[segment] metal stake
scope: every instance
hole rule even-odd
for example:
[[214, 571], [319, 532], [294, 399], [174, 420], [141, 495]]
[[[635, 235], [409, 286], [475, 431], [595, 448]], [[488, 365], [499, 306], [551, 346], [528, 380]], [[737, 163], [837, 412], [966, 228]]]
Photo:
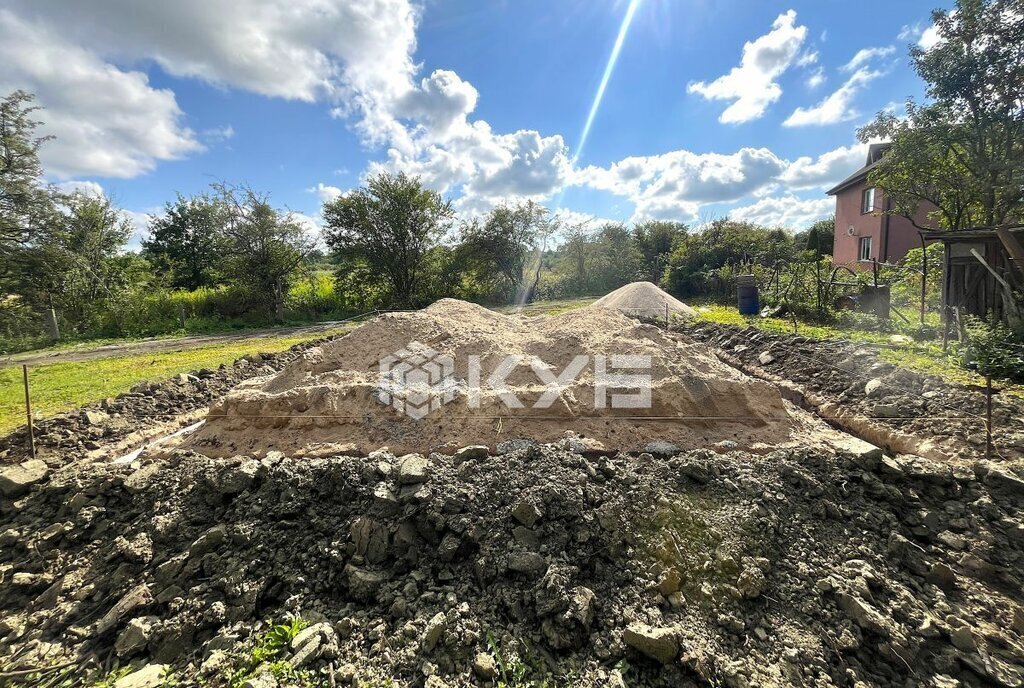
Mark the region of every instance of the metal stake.
[[31, 408], [29, 377], [29, 369], [27, 364], [23, 364], [23, 375], [25, 398], [26, 413], [29, 441], [30, 454], [33, 459], [36, 458], [36, 452], [34, 434], [32, 409]]

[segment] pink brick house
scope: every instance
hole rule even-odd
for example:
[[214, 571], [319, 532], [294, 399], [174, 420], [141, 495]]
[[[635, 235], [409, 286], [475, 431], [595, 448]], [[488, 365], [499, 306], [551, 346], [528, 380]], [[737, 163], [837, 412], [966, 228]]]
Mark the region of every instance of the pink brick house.
[[[881, 263], [895, 263], [901, 260], [909, 250], [922, 246], [918, 229], [907, 218], [886, 214], [888, 200], [882, 190], [868, 185], [867, 178], [871, 170], [878, 165], [890, 144], [871, 144], [869, 148], [866, 164], [827, 192], [836, 197], [835, 234], [833, 252], [834, 264], [869, 270], [874, 259]], [[921, 206], [915, 219], [918, 225], [929, 228], [932, 224], [927, 217], [929, 209]]]

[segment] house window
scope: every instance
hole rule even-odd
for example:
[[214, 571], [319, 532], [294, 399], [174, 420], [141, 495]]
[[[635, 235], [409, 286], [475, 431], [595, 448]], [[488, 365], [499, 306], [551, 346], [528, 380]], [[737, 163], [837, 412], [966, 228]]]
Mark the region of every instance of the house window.
[[859, 241], [859, 261], [870, 261], [872, 258], [871, 252], [872, 248], [872, 237], [861, 237]]
[[872, 187], [862, 190], [862, 204], [861, 213], [866, 214], [872, 212], [875, 207], [875, 188]]

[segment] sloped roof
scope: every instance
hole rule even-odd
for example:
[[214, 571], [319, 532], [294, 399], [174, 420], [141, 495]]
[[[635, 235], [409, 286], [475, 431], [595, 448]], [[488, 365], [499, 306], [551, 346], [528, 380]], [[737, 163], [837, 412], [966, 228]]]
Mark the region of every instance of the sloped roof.
[[835, 186], [827, 191], [827, 195], [835, 195], [847, 188], [861, 182], [866, 178], [870, 171], [879, 165], [883, 158], [884, 153], [891, 147], [891, 143], [876, 143], [869, 146], [867, 158], [864, 166], [840, 182]]

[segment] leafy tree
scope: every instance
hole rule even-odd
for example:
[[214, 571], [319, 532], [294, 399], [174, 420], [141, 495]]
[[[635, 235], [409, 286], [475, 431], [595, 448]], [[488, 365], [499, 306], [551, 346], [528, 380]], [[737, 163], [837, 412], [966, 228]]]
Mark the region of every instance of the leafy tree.
[[26, 243], [49, 221], [54, 211], [53, 192], [42, 184], [42, 170], [38, 155], [39, 146], [51, 137], [36, 136], [35, 131], [39, 124], [31, 115], [40, 108], [32, 105], [34, 97], [23, 91], [15, 91], [0, 101], [0, 276], [12, 268], [10, 262], [15, 248]]
[[482, 219], [468, 222], [462, 226], [460, 253], [479, 283], [495, 282], [492, 289], [507, 297], [519, 296], [518, 292], [525, 289], [525, 272], [530, 255], [536, 248], [538, 240], [549, 232], [551, 222], [546, 209], [531, 201], [513, 206], [498, 206]]
[[171, 287], [191, 290], [216, 284], [222, 278], [225, 253], [225, 240], [224, 227], [227, 217], [226, 207], [220, 200], [207, 194], [189, 197], [178, 194], [175, 201], [166, 203], [163, 216], [150, 218], [149, 227], [149, 238], [142, 243], [142, 255], [150, 261], [158, 275], [162, 276]]
[[642, 254], [635, 244], [633, 235], [627, 228], [620, 224], [611, 223], [604, 226], [597, 234], [592, 259], [592, 275], [590, 289], [592, 293], [601, 293], [608, 292], [642, 277], [645, 269]]
[[424, 188], [419, 179], [402, 175], [379, 174], [368, 181], [367, 185], [324, 204], [322, 214], [325, 220], [325, 237], [328, 245], [335, 253], [335, 259], [341, 266], [352, 260], [360, 260], [385, 277], [395, 303], [404, 306], [415, 305], [424, 268], [424, 258], [450, 228], [454, 213], [451, 204], [435, 192]]
[[748, 222], [719, 219], [713, 221], [700, 231], [691, 233], [678, 242], [670, 257], [663, 283], [671, 292], [683, 295], [701, 293], [707, 273], [723, 267], [754, 264], [772, 266], [778, 261], [792, 258], [795, 252], [794, 237], [782, 229], [772, 229]]
[[820, 258], [826, 255], [832, 255], [834, 243], [835, 221], [835, 216], [833, 215], [828, 218], [814, 222], [806, 231], [797, 233], [795, 237], [796, 248], [812, 252], [815, 258]]
[[688, 233], [688, 228], [685, 224], [676, 222], [652, 220], [636, 224], [632, 231], [635, 245], [643, 259], [647, 279], [655, 283], [659, 281], [668, 261], [668, 257], [677, 241]]
[[857, 132], [863, 141], [878, 138], [892, 140], [892, 147], [868, 179], [885, 190], [893, 203], [891, 212], [913, 220], [922, 201], [935, 205], [934, 215], [943, 227], [954, 230], [978, 226], [994, 226], [1022, 220], [1024, 211], [1024, 117], [1024, 3], [1020, 0], [957, 0], [955, 12], [934, 11], [933, 19], [940, 40], [928, 50], [915, 46], [910, 49], [911, 64], [927, 85], [928, 104], [920, 105], [908, 99], [905, 119], [881, 112], [872, 123]]
[[314, 249], [315, 241], [307, 235], [305, 227], [290, 213], [279, 211], [270, 204], [268, 195], [258, 193], [247, 187], [235, 187], [218, 183], [214, 188], [224, 209], [225, 272], [234, 282], [247, 288], [263, 303], [272, 303], [278, 320], [284, 316], [284, 297], [288, 286], [307, 256]]
[[131, 282], [139, 279], [136, 262], [123, 256], [124, 248], [132, 232], [131, 224], [106, 197], [75, 193], [65, 198], [61, 209], [44, 228], [36, 232], [29, 245], [21, 254], [22, 266], [22, 280], [18, 290], [37, 306], [56, 308], [66, 324], [79, 333], [102, 329], [102, 318], [108, 304]]

